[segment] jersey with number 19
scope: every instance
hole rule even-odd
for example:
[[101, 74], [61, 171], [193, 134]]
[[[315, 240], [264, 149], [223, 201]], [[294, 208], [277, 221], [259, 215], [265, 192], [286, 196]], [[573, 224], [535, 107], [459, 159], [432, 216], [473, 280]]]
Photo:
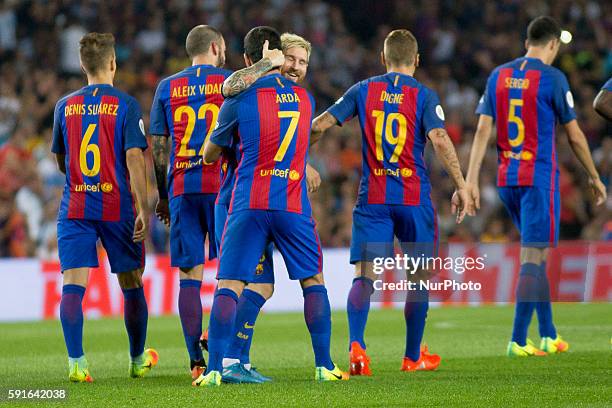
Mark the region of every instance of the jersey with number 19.
[[147, 145], [140, 108], [135, 99], [109, 85], [90, 85], [60, 99], [55, 107], [53, 133], [52, 153], [65, 155], [66, 182], [58, 216], [58, 243], [62, 270], [80, 267], [97, 267], [96, 240], [100, 238], [107, 251], [113, 272], [125, 272], [141, 267], [144, 263], [144, 250], [142, 244], [133, 244], [132, 237], [135, 215], [134, 200], [130, 190], [130, 182], [125, 152], [132, 148], [146, 149]]
[[477, 114], [491, 116], [496, 123], [498, 160], [497, 182], [501, 198], [521, 233], [522, 242], [535, 246], [543, 246], [556, 243], [558, 238], [559, 208], [559, 175], [555, 142], [555, 129], [557, 122], [565, 124], [576, 118], [573, 99], [567, 80], [561, 71], [543, 63], [540, 59], [521, 57], [496, 68], [489, 77], [486, 89], [477, 108]]
[[170, 155], [169, 186], [171, 224], [170, 229], [171, 264], [176, 267], [191, 268], [204, 262], [204, 244], [207, 235], [209, 240], [209, 259], [216, 258], [216, 250], [214, 220], [214, 203], [219, 189], [221, 176], [219, 163], [204, 165], [202, 157], [204, 146], [217, 121], [220, 107], [224, 99], [221, 91], [224, 80], [230, 75], [230, 71], [209, 65], [195, 65], [160, 81], [156, 91], [151, 111], [150, 134], [160, 136], [170, 136], [172, 144]]
[[353, 213], [353, 230], [351, 246], [351, 262], [370, 261], [376, 257], [391, 255], [394, 234], [404, 243], [416, 242], [433, 244], [427, 249], [434, 249], [437, 245], [437, 220], [430, 196], [431, 187], [423, 155], [428, 135], [431, 130], [444, 127], [444, 114], [436, 93], [421, 84], [411, 76], [394, 72], [390, 72], [360, 82], [351, 87], [328, 111], [341, 124], [357, 114], [362, 132], [362, 175], [357, 203]]
[[232, 279], [253, 282], [257, 264], [268, 243], [273, 242], [284, 258], [291, 279], [302, 279], [320, 273], [322, 265], [321, 249], [307, 194], [305, 172], [314, 106], [314, 100], [307, 91], [279, 74], [271, 74], [258, 79], [250, 88], [235, 97], [227, 99], [221, 109], [218, 126], [211, 136], [211, 143], [230, 149], [236, 138], [238, 144], [239, 154], [230, 204], [228, 218], [222, 238], [218, 279]]

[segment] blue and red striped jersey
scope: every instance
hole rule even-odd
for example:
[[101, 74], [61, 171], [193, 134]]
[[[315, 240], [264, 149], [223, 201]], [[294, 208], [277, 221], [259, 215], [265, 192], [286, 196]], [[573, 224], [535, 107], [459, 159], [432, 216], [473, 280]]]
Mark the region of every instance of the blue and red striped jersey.
[[555, 142], [555, 128], [557, 120], [564, 125], [576, 118], [573, 98], [565, 75], [557, 69], [545, 64], [539, 59], [522, 57], [498, 67], [493, 71], [488, 80], [486, 88], [475, 113], [491, 116], [496, 123], [497, 133], [498, 166], [497, 181], [498, 186], [534, 186], [554, 190], [558, 189], [559, 175]]
[[305, 172], [314, 106], [314, 99], [307, 91], [279, 74], [271, 74], [258, 79], [250, 88], [235, 97], [227, 99], [221, 109], [218, 126], [211, 136], [211, 142], [223, 147], [231, 147], [233, 139], [237, 137], [239, 154], [229, 212], [248, 209], [280, 210], [311, 215], [311, 208], [307, 193]]
[[146, 149], [147, 145], [140, 107], [135, 99], [109, 85], [89, 85], [60, 99], [55, 107], [53, 133], [52, 152], [65, 155], [66, 175], [66, 182], [59, 210], [59, 219], [80, 219], [110, 221], [133, 220], [135, 215], [134, 201], [130, 188], [129, 173], [127, 168], [125, 151], [132, 148]]
[[231, 200], [235, 179], [235, 171], [240, 157], [239, 142], [236, 135], [233, 141], [228, 148], [224, 149], [220, 160], [221, 164], [221, 184], [218, 195], [215, 204], [229, 206]]
[[150, 121], [150, 134], [155, 135], [171, 136], [172, 146], [170, 155], [169, 192], [170, 197], [193, 193], [218, 193], [220, 184], [220, 164], [204, 165], [202, 155], [205, 142], [210, 135], [217, 120], [220, 107], [224, 99], [221, 91], [223, 82], [232, 72], [209, 65], [195, 65], [160, 81], [156, 91], [151, 110]]
[[333, 105], [327, 111], [341, 124], [358, 114], [362, 135], [362, 173], [357, 204], [386, 204], [419, 205], [431, 203], [430, 194], [431, 188], [423, 155], [428, 133], [434, 128], [444, 128], [444, 114], [436, 93], [421, 84], [411, 76], [393, 72], [370, 78], [354, 85]]

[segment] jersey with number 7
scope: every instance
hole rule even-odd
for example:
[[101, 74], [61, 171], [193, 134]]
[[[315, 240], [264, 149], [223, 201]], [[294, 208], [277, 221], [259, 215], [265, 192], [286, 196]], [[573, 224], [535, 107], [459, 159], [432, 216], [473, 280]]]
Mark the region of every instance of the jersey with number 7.
[[235, 171], [235, 181], [230, 204], [229, 213], [246, 209], [282, 210], [311, 216], [311, 209], [307, 194], [305, 172], [314, 107], [314, 99], [305, 89], [286, 79], [281, 74], [272, 74], [259, 79], [246, 91], [225, 101], [221, 108], [218, 125], [211, 136], [211, 142], [222, 147], [230, 147], [235, 136], [238, 140], [240, 156], [238, 165]]
[[171, 136], [172, 146], [170, 155], [169, 192], [170, 198], [185, 194], [217, 194], [220, 186], [220, 164], [204, 165], [202, 158], [204, 143], [211, 133], [217, 120], [219, 109], [224, 99], [221, 92], [222, 83], [230, 75], [230, 71], [210, 65], [197, 65], [189, 67], [178, 73], [159, 82], [151, 109], [150, 130], [151, 135]]
[[135, 99], [111, 86], [98, 84], [86, 86], [75, 92], [60, 99], [55, 107], [53, 132], [52, 153], [65, 155], [66, 175], [66, 183], [59, 211], [59, 219], [71, 219], [113, 221], [133, 221], [135, 215], [134, 202], [130, 189], [129, 174], [126, 163], [125, 151], [132, 148], [146, 149], [147, 145], [140, 107]]
[[328, 111], [341, 124], [358, 114], [362, 135], [362, 162], [363, 169], [357, 205], [366, 204], [415, 205], [431, 204], [430, 193], [431, 188], [423, 155], [428, 133], [434, 128], [444, 128], [444, 114], [436, 93], [421, 84], [411, 76], [393, 72], [373, 77], [353, 85]]
[[492, 116], [496, 124], [497, 132], [498, 166], [497, 183], [499, 187], [524, 186], [534, 186], [550, 190], [558, 190], [559, 174], [555, 144], [555, 127], [558, 120], [563, 125], [576, 118], [573, 99], [565, 75], [557, 69], [545, 64], [540, 59], [521, 57], [496, 68], [489, 77], [486, 88], [475, 113]]

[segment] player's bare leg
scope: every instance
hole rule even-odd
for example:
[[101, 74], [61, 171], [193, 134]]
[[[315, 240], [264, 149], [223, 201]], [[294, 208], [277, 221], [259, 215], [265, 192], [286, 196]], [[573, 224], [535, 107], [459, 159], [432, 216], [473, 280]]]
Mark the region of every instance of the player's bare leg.
[[73, 382], [92, 382], [93, 380], [88, 369], [88, 364], [84, 354], [82, 345], [83, 333], [83, 314], [82, 303], [88, 281], [89, 273], [89, 268], [85, 267], [66, 270], [63, 273], [63, 281], [62, 296], [60, 304], [60, 316], [64, 337], [68, 352], [69, 360], [69, 380]]
[[124, 320], [129, 340], [131, 361], [129, 368], [129, 375], [133, 378], [139, 378], [143, 377], [157, 364], [159, 357], [157, 352], [151, 348], [145, 350], [145, 346], [148, 318], [148, 309], [144, 293], [142, 278], [144, 268], [139, 268], [132, 271], [117, 274], [118, 281], [124, 296]]
[[311, 277], [300, 280], [304, 298], [304, 316], [311, 338], [313, 349], [315, 356], [315, 380], [322, 381], [348, 380], [349, 376], [333, 363], [330, 354], [331, 326], [331, 310], [327, 291], [324, 285], [324, 278], [322, 272]]
[[370, 306], [370, 298], [373, 292], [373, 282], [376, 278], [376, 274], [373, 271], [373, 266], [371, 262], [357, 262], [355, 265], [355, 277], [347, 301], [347, 310], [349, 326], [349, 349], [350, 375], [362, 375], [371, 376], [370, 362], [370, 358], [366, 353], [366, 347], [364, 337], [364, 333]]
[[190, 367], [192, 379], [198, 378], [206, 369], [206, 363], [201, 350], [199, 342], [202, 335], [202, 304], [200, 294], [203, 276], [203, 264], [199, 264], [191, 268], [179, 268], [180, 287], [179, 291], [178, 306], [180, 319], [186, 346], [190, 357]]

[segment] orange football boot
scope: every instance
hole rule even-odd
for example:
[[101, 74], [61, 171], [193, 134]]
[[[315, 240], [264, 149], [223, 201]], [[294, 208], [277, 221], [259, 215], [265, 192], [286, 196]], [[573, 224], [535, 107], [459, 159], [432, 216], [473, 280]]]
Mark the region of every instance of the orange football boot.
[[415, 362], [408, 357], [404, 357], [402, 364], [401, 371], [429, 371], [436, 370], [440, 364], [442, 358], [438, 355], [429, 353], [427, 345], [422, 345], [419, 360]]
[[371, 376], [370, 359], [366, 353], [366, 352], [357, 341], [351, 343], [349, 355], [350, 363], [350, 375], [353, 376], [363, 375], [364, 376]]

